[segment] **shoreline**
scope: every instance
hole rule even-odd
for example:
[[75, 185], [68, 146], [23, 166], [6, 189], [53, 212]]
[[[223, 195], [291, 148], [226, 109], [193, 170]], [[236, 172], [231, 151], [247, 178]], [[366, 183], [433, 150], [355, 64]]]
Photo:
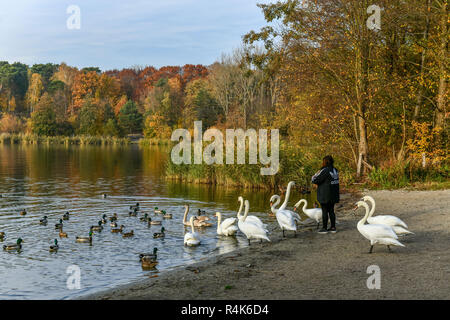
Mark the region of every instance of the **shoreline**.
[[[287, 238], [282, 239], [280, 229], [270, 230], [270, 243], [252, 242], [251, 246], [188, 265], [161, 272], [157, 276], [76, 298], [101, 300], [116, 299], [174, 300], [219, 299], [364, 299], [450, 299], [450, 253], [448, 246], [450, 220], [448, 209], [450, 205], [450, 190], [430, 191], [398, 191], [370, 191], [362, 193], [372, 195], [377, 201], [377, 213], [395, 215], [404, 220], [415, 234], [399, 238], [406, 247], [393, 247], [390, 254], [385, 246], [375, 245], [372, 254], [368, 254], [370, 243], [356, 230], [356, 222], [363, 217], [363, 208], [357, 210], [357, 217], [350, 213], [353, 203], [359, 199], [359, 194], [351, 194], [337, 206], [338, 233], [322, 235], [316, 233], [315, 227], [300, 227], [296, 238], [288, 231]], [[368, 276], [367, 267], [371, 265], [379, 265], [381, 273], [381, 290], [368, 290], [366, 283]]]

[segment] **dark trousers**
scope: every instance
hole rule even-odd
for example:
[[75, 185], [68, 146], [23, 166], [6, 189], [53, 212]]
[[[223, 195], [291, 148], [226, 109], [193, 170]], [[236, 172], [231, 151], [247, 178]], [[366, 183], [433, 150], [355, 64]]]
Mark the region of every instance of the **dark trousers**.
[[335, 224], [336, 218], [334, 211], [334, 207], [335, 203], [331, 202], [327, 203], [321, 204], [322, 212], [323, 228], [326, 229], [327, 229], [328, 221], [328, 217], [330, 218], [331, 226], [331, 228], [335, 228]]

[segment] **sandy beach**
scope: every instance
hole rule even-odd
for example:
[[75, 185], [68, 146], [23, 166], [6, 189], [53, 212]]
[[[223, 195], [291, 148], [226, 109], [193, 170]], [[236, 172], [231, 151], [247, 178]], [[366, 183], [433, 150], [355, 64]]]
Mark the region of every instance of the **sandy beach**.
[[[339, 223], [337, 234], [317, 234], [315, 227], [300, 227], [296, 238], [289, 232], [284, 240], [279, 229], [271, 230], [271, 243], [252, 242], [251, 246], [195, 264], [162, 273], [157, 277], [87, 296], [82, 299], [267, 299], [450, 299], [450, 190], [436, 191], [368, 191], [361, 194], [344, 194], [341, 203], [336, 210]], [[377, 203], [376, 213], [395, 215], [407, 223], [410, 231], [416, 233], [399, 239], [406, 247], [393, 247], [390, 254], [385, 246], [375, 245], [373, 254], [369, 254], [370, 243], [356, 230], [356, 224], [364, 215], [364, 208], [358, 209], [356, 217], [352, 212], [353, 205], [364, 193], [374, 197]], [[366, 281], [370, 275], [366, 269], [373, 264], [379, 266], [381, 273], [381, 289], [367, 289]]]

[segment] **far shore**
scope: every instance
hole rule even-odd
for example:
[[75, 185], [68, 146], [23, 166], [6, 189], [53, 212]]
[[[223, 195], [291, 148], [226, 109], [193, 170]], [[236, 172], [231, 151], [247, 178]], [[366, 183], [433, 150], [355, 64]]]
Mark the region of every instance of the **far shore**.
[[[356, 217], [351, 210], [355, 201], [359, 200], [361, 194], [345, 194], [337, 209], [338, 225], [336, 234], [318, 235], [314, 227], [301, 228], [295, 239], [290, 232], [284, 240], [278, 227], [271, 231], [271, 243], [253, 243], [248, 247], [194, 264], [162, 273], [158, 276], [83, 297], [80, 299], [144, 299], [148, 300], [171, 299], [191, 300], [202, 299], [450, 299], [450, 252], [449, 247], [450, 231], [450, 189], [437, 191], [366, 191], [377, 200], [377, 213], [382, 214], [392, 214], [404, 220], [415, 234], [401, 237], [400, 241], [407, 247], [393, 247], [391, 254], [385, 246], [376, 245], [372, 254], [368, 253], [370, 244], [356, 229], [357, 221], [363, 216], [363, 209], [359, 209]], [[381, 273], [381, 289], [368, 289], [366, 283], [369, 276], [366, 269], [373, 264], [379, 266]]]

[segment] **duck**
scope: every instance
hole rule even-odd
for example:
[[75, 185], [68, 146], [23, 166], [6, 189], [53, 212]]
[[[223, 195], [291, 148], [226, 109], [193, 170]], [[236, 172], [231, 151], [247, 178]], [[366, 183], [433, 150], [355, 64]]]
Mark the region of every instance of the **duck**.
[[111, 222], [117, 221], [117, 213], [114, 213], [113, 216], [112, 216], [109, 218]]
[[25, 216], [27, 213], [25, 209], [23, 209], [20, 213], [20, 215]]
[[155, 207], [154, 209], [154, 213], [157, 214], [162, 214], [163, 212], [164, 211], [157, 208], [159, 207]]
[[373, 247], [376, 244], [386, 245], [389, 251], [391, 252], [390, 244], [391, 245], [406, 247], [398, 241], [398, 237], [394, 231], [391, 226], [380, 224], [365, 224], [369, 216], [369, 207], [367, 203], [363, 201], [358, 201], [355, 206], [354, 211], [360, 207], [364, 207], [366, 211], [365, 216], [357, 223], [357, 228], [361, 235], [370, 241], [371, 246], [369, 252], [372, 253]]
[[153, 249], [153, 253], [143, 253], [139, 254], [139, 261], [142, 261], [143, 257], [144, 258], [156, 259], [157, 257], [157, 253], [158, 249], [156, 247]]
[[97, 226], [91, 226], [91, 231], [95, 231], [100, 232], [103, 230], [102, 221], [99, 221]]
[[165, 236], [165, 229], [163, 226], [161, 229], [161, 232], [156, 232], [153, 234], [153, 238], [164, 238]]
[[129, 216], [137, 216], [137, 210], [133, 210], [135, 211], [130, 211], [129, 214]]
[[121, 225], [120, 228], [117, 228], [111, 229], [112, 234], [113, 233], [122, 233], [124, 226], [125, 225]]
[[262, 243], [262, 239], [270, 242], [270, 240], [267, 235], [268, 231], [268, 230], [260, 225], [255, 223], [251, 221], [247, 221], [248, 214], [249, 210], [249, 201], [245, 199], [245, 212], [244, 216], [240, 219], [238, 219], [238, 226], [241, 232], [246, 236], [248, 240], [248, 244], [250, 245], [250, 240], [253, 239], [259, 239]]
[[5, 236], [5, 232], [0, 232], [0, 240], [3, 240]]
[[108, 198], [107, 197], [107, 194], [103, 194], [102, 197], [104, 199]]
[[102, 224], [106, 224], [107, 222], [107, 215], [105, 214], [104, 213], [101, 220]]
[[201, 242], [199, 235], [196, 231], [195, 233], [194, 224], [194, 220], [198, 219], [194, 216], [191, 216], [190, 220], [191, 232], [186, 233], [184, 237], [184, 245], [187, 246], [196, 246], [200, 244]]
[[237, 218], [230, 218], [224, 219], [223, 223], [222, 220], [221, 222], [222, 216], [220, 212], [216, 212], [215, 216], [218, 218], [217, 227], [217, 233], [218, 235], [227, 236], [233, 236], [237, 234], [238, 228], [235, 224], [237, 220]]
[[163, 212], [163, 218], [166, 219], [172, 219], [172, 214], [168, 213], [167, 214], [164, 210]]
[[59, 237], [62, 238], [67, 238], [68, 236], [69, 235], [65, 232], [64, 232], [62, 228], [61, 228], [59, 232]]
[[[248, 216], [246, 219], [247, 222], [251, 222], [258, 225], [262, 228], [265, 229], [267, 228], [267, 224], [264, 224], [258, 217], [251, 215], [252, 216]], [[244, 205], [244, 200], [242, 196], [240, 196], [239, 195], [238, 200], [241, 204], [238, 212], [237, 215], [238, 220], [241, 220], [243, 216], [239, 214], [243, 211], [242, 210]]]
[[147, 220], [148, 222], [149, 227], [151, 225], [161, 225], [162, 223], [161, 221], [157, 220], [152, 220], [149, 216]]
[[44, 216], [43, 218], [39, 220], [40, 224], [43, 225], [47, 225], [48, 222], [47, 217], [48, 216]]
[[149, 218], [147, 213], [145, 213], [143, 217], [140, 218], [140, 221], [147, 222]]
[[76, 242], [81, 243], [88, 243], [92, 244], [92, 234], [93, 234], [91, 230], [88, 237], [81, 236], [77, 236], [76, 238]]
[[9, 251], [20, 250], [22, 249], [22, 244], [23, 240], [20, 238], [18, 238], [15, 244], [7, 244], [3, 246], [3, 250]]
[[137, 204], [134, 206], [130, 206], [130, 210], [139, 211], [140, 210], [139, 203], [135, 203]]
[[[197, 227], [207, 227], [212, 226], [212, 224], [204, 221], [199, 221], [198, 219], [194, 219], [194, 226]], [[189, 206], [187, 203], [185, 206], [185, 212], [183, 218], [183, 224], [186, 226], [190, 226], [190, 222], [187, 221], [187, 217], [189, 210]]]
[[117, 227], [117, 223], [115, 222], [111, 222], [110, 225], [110, 227], [112, 227], [116, 228]]
[[197, 217], [196, 215], [197, 220], [202, 221], [209, 220], [209, 217], [203, 215], [207, 214], [206, 213], [206, 211], [199, 209], [198, 208]]
[[51, 252], [56, 252], [59, 248], [58, 242], [57, 239], [54, 239], [54, 245], [50, 245], [49, 250]]
[[69, 212], [66, 212], [63, 216], [63, 220], [69, 220], [70, 214], [69, 216]]
[[131, 232], [125, 233], [122, 234], [123, 238], [132, 237], [134, 236], [134, 230], [129, 231]]
[[373, 217], [375, 210], [375, 201], [373, 197], [369, 196], [365, 196], [360, 200], [367, 202], [367, 201], [371, 202], [372, 206], [367, 221], [370, 224], [382, 224], [391, 226], [396, 234], [398, 235], [415, 234], [408, 230], [408, 225], [399, 218], [395, 216], [391, 215], [378, 215]]
[[300, 199], [294, 206], [294, 211], [297, 211], [302, 202], [304, 204], [302, 208], [303, 213], [313, 220], [317, 223], [317, 230], [319, 227], [320, 223], [322, 219], [322, 209], [320, 208], [316, 208], [306, 209], [307, 205], [307, 200], [305, 199]]
[[154, 259], [146, 256], [141, 259], [141, 263], [142, 269], [146, 270], [148, 269], [152, 269], [159, 263], [156, 260], [156, 258]]
[[55, 229], [59, 229], [63, 228], [63, 220], [61, 219], [58, 221], [60, 222], [55, 224]]

